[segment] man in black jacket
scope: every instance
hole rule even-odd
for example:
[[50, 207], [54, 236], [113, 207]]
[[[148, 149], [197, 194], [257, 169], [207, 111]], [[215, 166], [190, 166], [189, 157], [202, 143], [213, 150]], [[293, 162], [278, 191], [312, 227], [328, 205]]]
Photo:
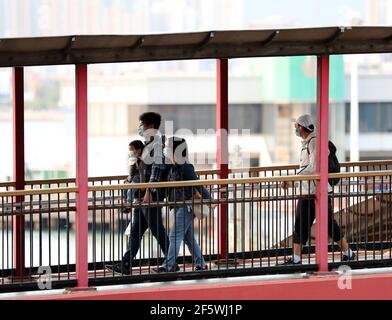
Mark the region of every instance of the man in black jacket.
[[[160, 114], [152, 112], [148, 112], [142, 114], [139, 118], [140, 122], [138, 132], [140, 136], [144, 137], [145, 143], [139, 167], [140, 183], [152, 183], [166, 181], [167, 178], [168, 166], [165, 162], [163, 153], [164, 143], [164, 136], [160, 133], [159, 129], [161, 122], [161, 118]], [[132, 225], [129, 248], [125, 253], [120, 263], [105, 266], [109, 269], [122, 274], [129, 274], [132, 266], [132, 261], [136, 255], [140, 247], [141, 240], [145, 231], [149, 228], [154, 236], [156, 238], [163, 253], [166, 256], [169, 245], [169, 240], [162, 221], [162, 212], [161, 207], [148, 206], [148, 208], [144, 208], [135, 215]], [[150, 188], [145, 190], [143, 201], [144, 204], [152, 204], [156, 201], [162, 201], [164, 197], [164, 190]]]

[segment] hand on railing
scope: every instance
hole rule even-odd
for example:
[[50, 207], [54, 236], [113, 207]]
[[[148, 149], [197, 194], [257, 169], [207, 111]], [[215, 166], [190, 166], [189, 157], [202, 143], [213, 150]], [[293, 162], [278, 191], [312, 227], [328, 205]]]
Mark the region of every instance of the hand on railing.
[[280, 186], [282, 189], [286, 190], [290, 187], [289, 186], [287, 181], [283, 181], [285, 182], [282, 182]]
[[281, 183], [280, 187], [285, 190], [289, 189], [290, 188], [294, 188], [299, 186], [298, 182], [290, 181], [285, 181]]
[[143, 203], [150, 203], [152, 200], [151, 195], [149, 191], [150, 190], [146, 190], [143, 200]]
[[283, 181], [280, 185], [281, 188], [285, 190], [289, 189], [287, 188], [292, 188], [294, 187], [294, 183], [291, 181]]
[[215, 204], [211, 204], [211, 210], [214, 211], [215, 209], [216, 208], [220, 205], [216, 203]]

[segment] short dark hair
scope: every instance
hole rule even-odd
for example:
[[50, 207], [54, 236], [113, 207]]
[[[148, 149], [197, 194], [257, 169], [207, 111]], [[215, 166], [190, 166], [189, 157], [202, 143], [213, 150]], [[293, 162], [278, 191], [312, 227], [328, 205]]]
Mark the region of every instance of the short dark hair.
[[131, 146], [135, 149], [139, 149], [143, 150], [144, 146], [144, 143], [140, 140], [134, 140], [130, 142], [129, 145], [130, 146]]
[[147, 112], [140, 115], [139, 120], [145, 125], [153, 125], [154, 127], [154, 129], [159, 129], [161, 122], [161, 116], [159, 113], [151, 112]]
[[183, 148], [181, 156], [185, 158], [188, 158], [188, 153], [186, 141], [185, 139], [178, 137], [170, 137], [168, 140], [168, 144], [169, 148], [171, 148], [173, 153], [175, 154], [176, 153], [176, 149], [180, 147], [180, 146]]

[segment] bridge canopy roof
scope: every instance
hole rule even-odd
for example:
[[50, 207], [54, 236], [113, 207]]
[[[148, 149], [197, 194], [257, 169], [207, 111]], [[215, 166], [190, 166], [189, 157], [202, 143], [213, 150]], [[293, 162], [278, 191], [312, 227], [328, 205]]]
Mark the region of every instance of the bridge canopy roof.
[[163, 34], [129, 35], [78, 35], [47, 37], [19, 38], [8, 38], [0, 39], [0, 67], [73, 64], [86, 63], [106, 63], [195, 59], [289, 56], [333, 54], [382, 53], [392, 52], [392, 27], [364, 27], [335, 27], [265, 30], [210, 31], [202, 32]]

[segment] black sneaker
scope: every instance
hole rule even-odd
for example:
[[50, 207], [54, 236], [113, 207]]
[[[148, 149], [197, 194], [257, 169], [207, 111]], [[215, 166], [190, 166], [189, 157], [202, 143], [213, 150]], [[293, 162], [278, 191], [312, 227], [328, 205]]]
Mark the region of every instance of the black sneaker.
[[153, 268], [152, 270], [156, 273], [173, 272], [179, 271], [180, 269], [177, 263], [174, 268], [174, 269], [167, 270], [166, 267], [162, 266], [161, 266], [157, 268]]
[[284, 262], [279, 264], [280, 265], [298, 265], [302, 264], [302, 261], [301, 260], [297, 262], [294, 262], [294, 261], [291, 257], [287, 259], [286, 258]]
[[195, 271], [203, 271], [208, 270], [208, 266], [206, 265], [203, 266], [205, 267], [202, 267], [198, 265], [195, 267]]
[[106, 268], [117, 273], [128, 275], [130, 274], [130, 267], [124, 264], [118, 263], [117, 264], [111, 265], [105, 265]]
[[356, 255], [353, 251], [351, 257], [347, 256], [348, 255], [343, 255], [342, 260], [343, 261], [348, 261], [355, 260], [356, 256]]
[[152, 270], [156, 273], [163, 273], [167, 272], [167, 269], [165, 267], [161, 266], [157, 268], [153, 268]]

